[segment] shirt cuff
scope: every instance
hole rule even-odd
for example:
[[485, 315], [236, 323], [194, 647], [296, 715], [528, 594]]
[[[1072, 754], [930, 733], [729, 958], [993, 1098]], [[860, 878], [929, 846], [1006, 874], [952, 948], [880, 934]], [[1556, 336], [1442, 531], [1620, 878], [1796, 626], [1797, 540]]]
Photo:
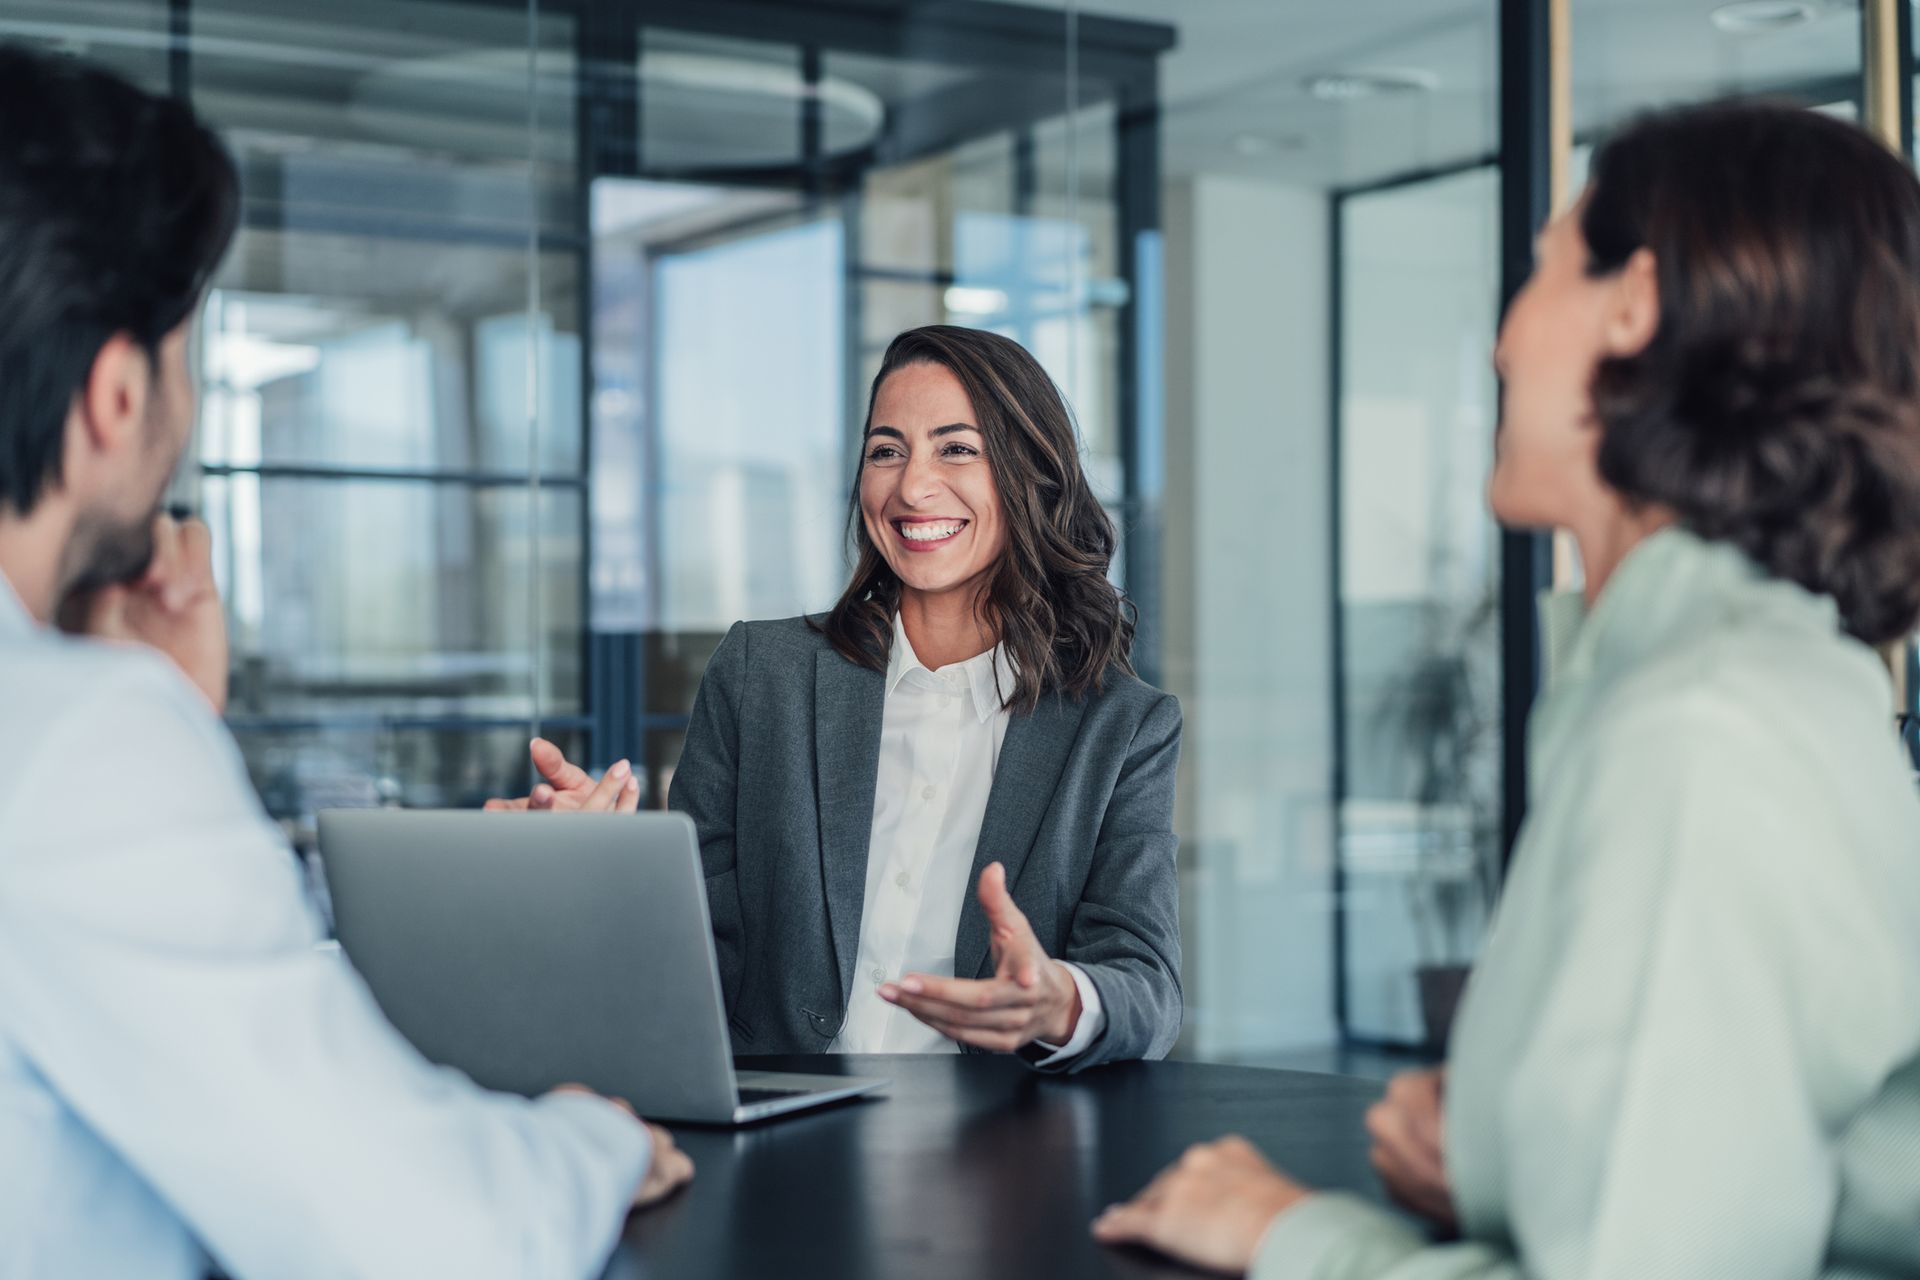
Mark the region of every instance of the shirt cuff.
[[1247, 1280], [1325, 1280], [1379, 1276], [1425, 1246], [1425, 1240], [1396, 1217], [1354, 1196], [1337, 1193], [1313, 1193], [1273, 1219], [1258, 1247]]
[[1055, 1066], [1080, 1056], [1105, 1029], [1106, 1023], [1104, 1009], [1097, 989], [1081, 967], [1068, 961], [1062, 964], [1071, 974], [1079, 993], [1082, 1010], [1073, 1034], [1065, 1045], [1059, 1046], [1036, 1040], [1034, 1045], [1050, 1055], [1033, 1064], [1039, 1067]]

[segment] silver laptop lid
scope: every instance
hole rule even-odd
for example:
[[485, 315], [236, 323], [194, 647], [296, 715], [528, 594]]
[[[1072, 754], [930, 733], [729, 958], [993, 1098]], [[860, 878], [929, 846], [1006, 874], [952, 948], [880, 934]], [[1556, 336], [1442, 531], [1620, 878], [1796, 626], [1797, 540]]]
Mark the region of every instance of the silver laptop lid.
[[627, 1101], [648, 1118], [726, 1122], [738, 1100], [694, 826], [680, 814], [592, 815], [367, 810], [321, 813], [320, 847], [342, 947], [393, 1024], [431, 1061], [459, 1068], [482, 1086], [533, 1096], [569, 1081]]

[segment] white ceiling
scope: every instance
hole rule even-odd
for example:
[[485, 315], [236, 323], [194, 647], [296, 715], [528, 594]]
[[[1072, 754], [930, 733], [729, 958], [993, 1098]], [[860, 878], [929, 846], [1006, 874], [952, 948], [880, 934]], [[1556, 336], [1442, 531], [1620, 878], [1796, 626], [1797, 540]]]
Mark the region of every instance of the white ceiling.
[[[1489, 154], [1497, 144], [1498, 0], [1079, 0], [1080, 12], [1166, 23], [1178, 31], [1178, 45], [1163, 62], [1163, 164], [1168, 175], [1223, 171], [1316, 186], [1349, 185]], [[1822, 79], [1858, 74], [1860, 18], [1852, 0], [1828, 0], [1828, 13], [1812, 25], [1769, 34], [1737, 36], [1720, 31], [1708, 18], [1722, 0], [1573, 0], [1576, 125], [1586, 133], [1643, 107], [1734, 92], [1779, 91]], [[1339, 103], [1316, 100], [1304, 85], [1322, 73], [1383, 68], [1423, 70], [1438, 78], [1434, 92]], [[1047, 8], [1064, 9], [1067, 0], [1040, 0]]]

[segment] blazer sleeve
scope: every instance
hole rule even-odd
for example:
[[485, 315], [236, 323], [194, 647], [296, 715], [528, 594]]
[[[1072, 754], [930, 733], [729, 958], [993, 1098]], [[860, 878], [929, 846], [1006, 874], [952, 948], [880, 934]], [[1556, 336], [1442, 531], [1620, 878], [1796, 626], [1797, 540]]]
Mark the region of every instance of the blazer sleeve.
[[46, 730], [17, 806], [0, 817], [0, 1003], [7, 1035], [67, 1108], [158, 1193], [228, 1272], [293, 1278], [441, 1274], [475, 1278], [596, 1275], [611, 1252], [650, 1151], [645, 1130], [610, 1104], [564, 1094], [535, 1101], [482, 1091], [457, 1072], [431, 1068], [386, 1021], [360, 979], [338, 954], [323, 952], [295, 859], [260, 810], [230, 738], [176, 673], [130, 663]]
[[739, 756], [739, 710], [745, 687], [749, 637], [745, 622], [733, 625], [712, 657], [699, 686], [681, 756], [669, 788], [668, 807], [689, 816], [696, 824], [723, 993], [729, 1010], [734, 1010], [744, 972], [744, 923], [737, 878], [736, 850]]
[[1081, 967], [1098, 991], [1108, 1024], [1083, 1055], [1040, 1070], [1070, 1073], [1111, 1061], [1165, 1058], [1179, 1036], [1183, 1014], [1177, 868], [1173, 815], [1183, 716], [1177, 698], [1164, 694], [1150, 709], [1136, 731], [1102, 816], [1090, 874], [1074, 914], [1063, 959]]

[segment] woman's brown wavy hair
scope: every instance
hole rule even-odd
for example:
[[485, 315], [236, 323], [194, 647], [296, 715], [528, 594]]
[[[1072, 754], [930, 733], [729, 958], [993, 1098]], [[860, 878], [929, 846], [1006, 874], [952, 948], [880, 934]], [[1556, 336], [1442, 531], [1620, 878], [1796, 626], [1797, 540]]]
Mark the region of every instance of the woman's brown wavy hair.
[[[1045, 693], [1058, 692], [1076, 699], [1101, 689], [1110, 669], [1132, 674], [1133, 608], [1107, 577], [1118, 538], [1113, 523], [1092, 492], [1080, 462], [1078, 438], [1066, 403], [1045, 370], [1024, 348], [1009, 339], [979, 330], [937, 324], [908, 331], [891, 342], [870, 390], [867, 426], [881, 385], [890, 375], [912, 364], [936, 364], [954, 374], [969, 398], [1007, 526], [1005, 550], [978, 599], [983, 621], [1005, 647], [1018, 673], [1005, 705], [1030, 713]], [[856, 561], [850, 583], [820, 628], [836, 651], [854, 663], [879, 671], [888, 664], [901, 585], [867, 532], [860, 508], [860, 473], [855, 471], [849, 536]]]
[[1632, 124], [1598, 151], [1581, 220], [1592, 276], [1613, 274], [1642, 246], [1654, 255], [1661, 308], [1656, 334], [1642, 353], [1601, 363], [1592, 392], [1603, 435], [1597, 463], [1606, 482], [1633, 503], [1665, 505], [1701, 537], [1732, 542], [1773, 575], [1835, 599], [1848, 632], [1876, 645], [1911, 634], [1920, 622], [1920, 183], [1903, 162], [1857, 127], [1781, 103], [1732, 102], [1658, 113]]

